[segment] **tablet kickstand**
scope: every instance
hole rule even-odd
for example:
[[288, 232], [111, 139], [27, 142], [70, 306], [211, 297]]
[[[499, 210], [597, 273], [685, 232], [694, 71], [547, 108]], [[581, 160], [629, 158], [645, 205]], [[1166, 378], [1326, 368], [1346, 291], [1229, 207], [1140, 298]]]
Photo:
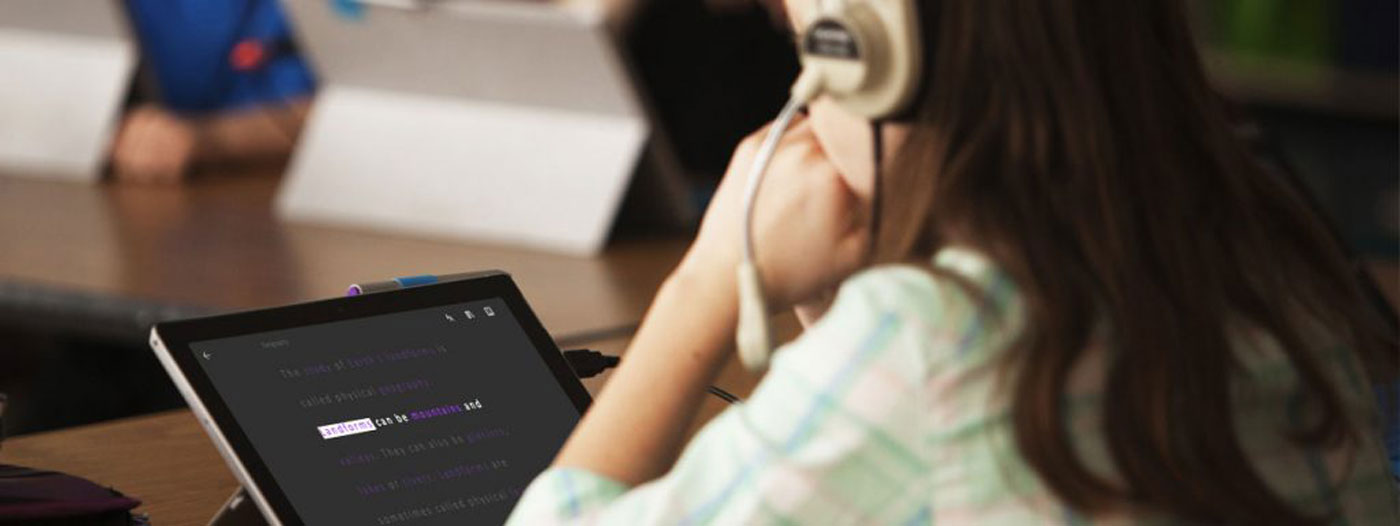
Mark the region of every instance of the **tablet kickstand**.
[[256, 504], [248, 496], [243, 489], [239, 488], [235, 491], [211, 520], [208, 526], [267, 526], [268, 523], [257, 508]]

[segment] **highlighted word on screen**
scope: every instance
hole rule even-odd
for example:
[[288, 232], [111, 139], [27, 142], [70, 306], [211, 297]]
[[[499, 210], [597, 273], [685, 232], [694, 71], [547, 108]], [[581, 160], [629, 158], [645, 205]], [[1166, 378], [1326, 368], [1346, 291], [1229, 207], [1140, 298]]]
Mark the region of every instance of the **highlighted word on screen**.
[[357, 434], [371, 432], [376, 430], [374, 423], [368, 418], [360, 418], [362, 419], [352, 420], [320, 426], [317, 428], [323, 439], [330, 439]]

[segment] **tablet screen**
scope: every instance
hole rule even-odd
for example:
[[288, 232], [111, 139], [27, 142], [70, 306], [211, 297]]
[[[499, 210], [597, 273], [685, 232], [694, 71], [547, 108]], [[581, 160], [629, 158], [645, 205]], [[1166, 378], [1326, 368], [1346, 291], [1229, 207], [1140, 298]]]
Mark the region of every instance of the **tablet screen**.
[[577, 422], [579, 413], [502, 299], [493, 299], [192, 343], [188, 348], [303, 522], [311, 524], [498, 524], [503, 522], [526, 485], [545, 468]]

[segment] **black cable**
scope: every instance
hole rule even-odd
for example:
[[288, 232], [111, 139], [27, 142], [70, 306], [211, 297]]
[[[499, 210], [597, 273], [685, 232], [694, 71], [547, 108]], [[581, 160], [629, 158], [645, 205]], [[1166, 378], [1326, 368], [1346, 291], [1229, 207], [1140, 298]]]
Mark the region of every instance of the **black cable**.
[[707, 387], [707, 392], [721, 399], [730, 404], [736, 404], [742, 402], [742, 399], [716, 386], [712, 385]]
[[[587, 349], [564, 350], [563, 354], [569, 365], [580, 379], [590, 378], [598, 375], [608, 369], [616, 367], [621, 361], [618, 356], [604, 354], [598, 351]], [[741, 398], [718, 387], [712, 385], [707, 387], [707, 392], [721, 399], [730, 404], [734, 404], [742, 402]]]
[[630, 335], [637, 330], [638, 324], [632, 323], [597, 329], [593, 329], [555, 336], [554, 340], [559, 347], [568, 347], [581, 346]]
[[563, 353], [569, 365], [580, 379], [590, 378], [598, 375], [607, 369], [617, 366], [620, 360], [617, 356], [605, 355], [597, 351], [588, 349], [565, 350]]

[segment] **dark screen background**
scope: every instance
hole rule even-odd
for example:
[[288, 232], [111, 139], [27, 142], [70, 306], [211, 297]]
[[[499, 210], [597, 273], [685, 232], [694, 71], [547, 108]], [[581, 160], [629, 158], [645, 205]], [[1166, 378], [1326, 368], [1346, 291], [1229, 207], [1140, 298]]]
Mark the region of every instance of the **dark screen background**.
[[[580, 416], [502, 299], [489, 300], [216, 340], [193, 343], [190, 349], [301, 518], [309, 524], [498, 524], [504, 521], [521, 491], [549, 463]], [[318, 427], [369, 418], [375, 430], [325, 439]]]

